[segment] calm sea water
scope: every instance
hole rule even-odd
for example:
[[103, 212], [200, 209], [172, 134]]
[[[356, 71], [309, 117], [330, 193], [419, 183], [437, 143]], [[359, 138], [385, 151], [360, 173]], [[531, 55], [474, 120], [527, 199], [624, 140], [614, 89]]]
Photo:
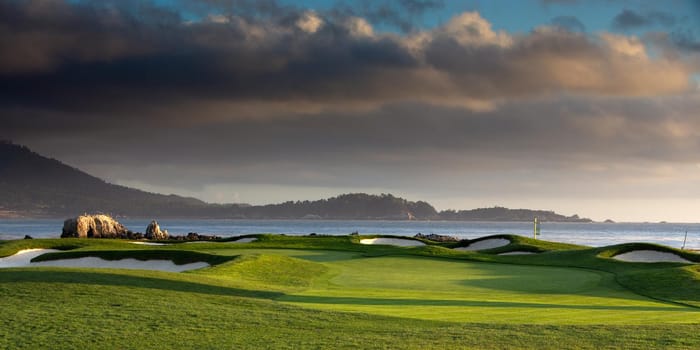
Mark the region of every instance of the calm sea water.
[[[494, 234], [516, 234], [526, 236], [532, 236], [532, 223], [524, 222], [471, 222], [449, 221], [360, 221], [320, 220], [186, 220], [175, 219], [159, 221], [160, 226], [173, 234], [185, 234], [189, 232], [196, 232], [202, 234], [216, 234], [224, 237], [255, 233], [275, 233], [293, 235], [303, 235], [311, 233], [337, 235], [344, 235], [356, 231], [362, 234], [388, 234], [406, 236], [412, 236], [418, 233], [428, 233], [442, 234], [471, 239]], [[601, 246], [627, 242], [644, 242], [657, 243], [679, 248], [683, 245], [684, 235], [688, 232], [686, 248], [700, 249], [700, 224], [620, 223], [611, 224], [603, 223], [542, 223], [540, 239], [594, 246]], [[60, 237], [63, 220], [38, 220], [0, 220], [0, 239], [19, 239], [27, 235], [37, 238]], [[125, 226], [133, 231], [143, 232], [150, 220], [120, 220]]]

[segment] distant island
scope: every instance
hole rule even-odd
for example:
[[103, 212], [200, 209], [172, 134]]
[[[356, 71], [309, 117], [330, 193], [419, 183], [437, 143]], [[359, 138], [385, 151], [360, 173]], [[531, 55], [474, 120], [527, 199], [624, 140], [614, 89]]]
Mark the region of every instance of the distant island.
[[8, 142], [0, 142], [0, 218], [36, 218], [69, 217], [88, 212], [101, 212], [120, 217], [167, 218], [269, 219], [416, 220], [512, 221], [530, 221], [535, 217], [542, 221], [559, 222], [591, 222], [592, 220], [575, 215], [566, 216], [550, 211], [496, 207], [467, 210], [450, 210], [438, 211], [430, 204], [424, 201], [411, 201], [388, 194], [377, 195], [361, 193], [343, 194], [332, 198], [310, 201], [290, 201], [277, 204], [259, 205], [237, 204], [210, 204], [195, 198], [152, 193], [110, 183], [53, 159], [42, 156], [25, 147]]

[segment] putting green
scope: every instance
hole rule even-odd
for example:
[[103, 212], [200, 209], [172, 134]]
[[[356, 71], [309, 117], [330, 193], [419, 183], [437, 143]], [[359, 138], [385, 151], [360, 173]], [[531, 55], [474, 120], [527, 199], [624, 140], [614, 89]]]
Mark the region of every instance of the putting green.
[[[288, 275], [294, 271], [284, 270], [284, 262], [270, 257], [282, 255], [306, 260], [325, 267], [312, 270], [316, 275], [306, 289], [289, 290], [276, 300], [302, 307], [327, 310], [360, 312], [381, 315], [433, 320], [506, 324], [621, 324], [636, 325], [666, 323], [700, 323], [700, 310], [650, 299], [627, 290], [618, 284], [611, 273], [585, 269], [486, 263], [404, 256], [364, 258], [354, 253], [330, 251], [279, 250], [243, 250], [229, 249], [216, 252], [227, 255], [245, 254], [263, 256], [259, 261], [248, 261], [246, 266], [234, 266], [228, 273], [236, 277], [236, 284], [243, 287], [265, 288], [265, 283], [259, 279], [246, 281], [245, 275], [261, 275], [260, 270], [272, 275], [276, 273]], [[214, 269], [210, 272], [223, 277], [227, 272]]]

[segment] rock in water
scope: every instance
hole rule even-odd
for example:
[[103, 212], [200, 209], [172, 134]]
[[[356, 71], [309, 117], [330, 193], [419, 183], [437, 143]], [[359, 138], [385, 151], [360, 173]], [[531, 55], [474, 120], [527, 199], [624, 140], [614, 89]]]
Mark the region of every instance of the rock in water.
[[163, 231], [162, 232], [158, 224], [154, 219], [146, 228], [145, 237], [150, 240], [164, 240], [168, 238], [168, 235], [167, 230]]
[[83, 215], [73, 218], [65, 220], [61, 237], [64, 238], [121, 238], [126, 237], [128, 230], [121, 224], [108, 215], [101, 215]]

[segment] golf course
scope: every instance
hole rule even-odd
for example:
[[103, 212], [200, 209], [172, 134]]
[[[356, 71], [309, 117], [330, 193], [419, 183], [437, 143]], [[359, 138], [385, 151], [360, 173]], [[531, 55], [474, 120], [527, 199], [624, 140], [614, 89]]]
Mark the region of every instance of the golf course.
[[[700, 255], [659, 245], [634, 243], [594, 248], [507, 235], [499, 235], [458, 242], [443, 242], [387, 236], [292, 236], [261, 234], [210, 242], [138, 242], [109, 239], [41, 239], [0, 241], [0, 349], [147, 349], [313, 348], [424, 349], [428, 348], [529, 349], [648, 349], [652, 348], [691, 349], [700, 348], [700, 264]], [[139, 264], [152, 267], [163, 260], [174, 266], [193, 268], [142, 270]], [[131, 264], [121, 268], [101, 263], [127, 261]], [[22, 263], [21, 256], [33, 252], [33, 256]]]

